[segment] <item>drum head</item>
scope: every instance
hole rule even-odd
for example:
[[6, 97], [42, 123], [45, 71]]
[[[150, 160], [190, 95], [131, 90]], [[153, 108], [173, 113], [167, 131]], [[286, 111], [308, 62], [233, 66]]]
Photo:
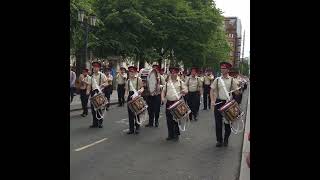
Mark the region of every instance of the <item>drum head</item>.
[[147, 81], [149, 90], [151, 94], [155, 93], [157, 89], [157, 71], [153, 69], [149, 74], [148, 76], [148, 80]]

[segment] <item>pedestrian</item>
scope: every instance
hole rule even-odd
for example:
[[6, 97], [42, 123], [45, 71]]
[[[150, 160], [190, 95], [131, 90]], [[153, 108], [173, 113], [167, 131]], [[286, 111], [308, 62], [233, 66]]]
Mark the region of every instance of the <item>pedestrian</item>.
[[117, 85], [118, 101], [119, 104], [118, 107], [124, 106], [125, 101], [124, 97], [125, 93], [125, 83], [127, 79], [127, 75], [126, 70], [124, 67], [120, 67], [120, 71], [117, 75], [116, 77]]
[[188, 89], [187, 100], [188, 106], [190, 107], [191, 111], [191, 112], [189, 115], [189, 119], [191, 120], [194, 118], [195, 121], [199, 120], [197, 119], [200, 105], [200, 98], [203, 92], [202, 87], [202, 83], [199, 77], [197, 77], [198, 68], [194, 67], [192, 68], [191, 69], [191, 74], [186, 80], [186, 85]]
[[91, 78], [88, 74], [88, 71], [90, 71], [86, 68], [84, 68], [81, 75], [79, 76], [80, 84], [80, 96], [83, 112], [81, 115], [83, 117], [87, 116], [88, 114], [88, 107], [87, 107], [89, 95], [89, 89], [88, 85], [91, 80]]
[[179, 68], [175, 67], [173, 67], [168, 69], [171, 73], [164, 87], [161, 95], [162, 97], [162, 101], [167, 100], [166, 105], [166, 116], [168, 131], [168, 136], [165, 140], [175, 140], [175, 141], [179, 140], [180, 131], [179, 129], [178, 122], [174, 121], [173, 117], [168, 109], [169, 107], [180, 99], [180, 97], [186, 95], [188, 92], [187, 87], [186, 87], [184, 82], [180, 79], [178, 79]]
[[[89, 90], [91, 97], [98, 93], [105, 87], [109, 84], [108, 83], [106, 76], [101, 72], [100, 71], [101, 65], [100, 61], [96, 61], [92, 62], [93, 69], [93, 73], [91, 79], [91, 80], [89, 83]], [[102, 128], [103, 126], [103, 109], [95, 110], [93, 105], [91, 101], [91, 105], [92, 119], [93, 117], [92, 125], [89, 127], [92, 128], [98, 128], [96, 127]]]
[[[220, 147], [223, 145], [228, 147], [228, 143], [229, 137], [231, 133], [231, 128], [229, 122], [225, 121], [223, 117], [219, 110], [227, 101], [229, 96], [230, 95], [225, 92], [226, 91], [236, 90], [238, 88], [236, 79], [233, 78], [229, 76], [229, 71], [232, 66], [230, 63], [226, 62], [221, 62], [220, 64], [220, 68], [222, 76], [214, 80], [210, 87], [211, 87], [210, 93], [211, 101], [211, 105], [214, 111], [215, 123], [216, 134], [216, 138], [217, 142], [216, 147]], [[225, 128], [224, 138], [222, 138], [222, 129], [223, 123]], [[237, 94], [240, 92], [236, 91], [234, 92]], [[221, 103], [216, 105], [215, 106], [216, 103]]]
[[152, 126], [158, 127], [159, 125], [159, 117], [161, 102], [161, 87], [165, 84], [165, 80], [163, 76], [160, 75], [160, 71], [161, 67], [157, 64], [154, 63], [152, 67], [157, 73], [156, 86], [156, 92], [152, 93], [154, 94], [149, 94], [148, 100], [149, 104], [148, 103], [148, 108], [150, 108], [148, 112], [149, 114], [149, 123], [145, 126], [148, 127], [154, 127]]
[[[210, 110], [211, 106], [210, 91], [210, 86], [214, 79], [214, 77], [212, 73], [212, 70], [208, 69], [206, 71], [206, 75], [204, 76], [203, 89], [203, 106], [204, 104], [203, 110], [207, 110], [207, 106]], [[207, 103], [208, 101], [209, 98], [209, 104]]]
[[70, 63], [70, 104], [72, 103], [74, 96], [74, 95], [76, 88], [75, 83], [76, 79], [76, 75], [74, 71], [72, 70], [72, 66]]
[[103, 90], [103, 91], [105, 94], [106, 99], [107, 97], [108, 103], [106, 107], [107, 108], [109, 108], [111, 93], [112, 95], [113, 87], [112, 83], [113, 81], [113, 77], [111, 73], [111, 68], [107, 67], [105, 70], [105, 74], [108, 82], [108, 84]]
[[[131, 67], [128, 67], [129, 73], [129, 77], [126, 83], [125, 88], [126, 95], [128, 95], [127, 98], [127, 102], [128, 102], [134, 98], [136, 96], [141, 95], [141, 94], [144, 90], [143, 83], [141, 78], [137, 76], [137, 67], [133, 66], [129, 66]], [[140, 118], [135, 116], [134, 112], [128, 107], [129, 126], [129, 132], [127, 132], [127, 134], [131, 134], [136, 133], [134, 134], [139, 134], [140, 125], [136, 122], [139, 121], [140, 123]]]

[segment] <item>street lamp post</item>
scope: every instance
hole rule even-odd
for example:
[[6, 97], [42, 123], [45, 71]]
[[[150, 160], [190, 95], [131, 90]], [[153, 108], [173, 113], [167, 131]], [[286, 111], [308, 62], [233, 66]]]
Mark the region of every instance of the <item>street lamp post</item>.
[[96, 16], [92, 15], [87, 15], [87, 13], [83, 10], [79, 10], [78, 15], [78, 20], [85, 29], [85, 35], [84, 40], [85, 38], [84, 55], [84, 62], [82, 61], [80, 66], [79, 68], [81, 69], [85, 67], [88, 60], [88, 39], [89, 29], [90, 31], [89, 26], [95, 26], [96, 22]]

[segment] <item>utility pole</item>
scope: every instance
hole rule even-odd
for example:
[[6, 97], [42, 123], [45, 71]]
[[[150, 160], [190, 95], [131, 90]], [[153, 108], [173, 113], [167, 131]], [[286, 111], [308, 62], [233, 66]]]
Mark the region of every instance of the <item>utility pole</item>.
[[[243, 40], [242, 53], [241, 67], [241, 71], [243, 67], [244, 56], [244, 52], [245, 42], [245, 29], [244, 31]], [[239, 73], [244, 73], [242, 72], [241, 72]]]

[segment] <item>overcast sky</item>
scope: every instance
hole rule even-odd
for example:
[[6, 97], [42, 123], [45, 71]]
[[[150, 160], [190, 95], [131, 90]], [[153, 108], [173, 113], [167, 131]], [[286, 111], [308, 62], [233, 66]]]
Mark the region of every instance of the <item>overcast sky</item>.
[[[242, 36], [245, 29], [245, 42], [244, 57], [248, 57], [249, 56], [250, 46], [250, 0], [214, 0], [216, 4], [217, 7], [222, 10], [223, 14], [223, 16], [235, 16], [239, 18], [240, 18], [242, 26]], [[241, 56], [242, 58], [242, 53]]]

